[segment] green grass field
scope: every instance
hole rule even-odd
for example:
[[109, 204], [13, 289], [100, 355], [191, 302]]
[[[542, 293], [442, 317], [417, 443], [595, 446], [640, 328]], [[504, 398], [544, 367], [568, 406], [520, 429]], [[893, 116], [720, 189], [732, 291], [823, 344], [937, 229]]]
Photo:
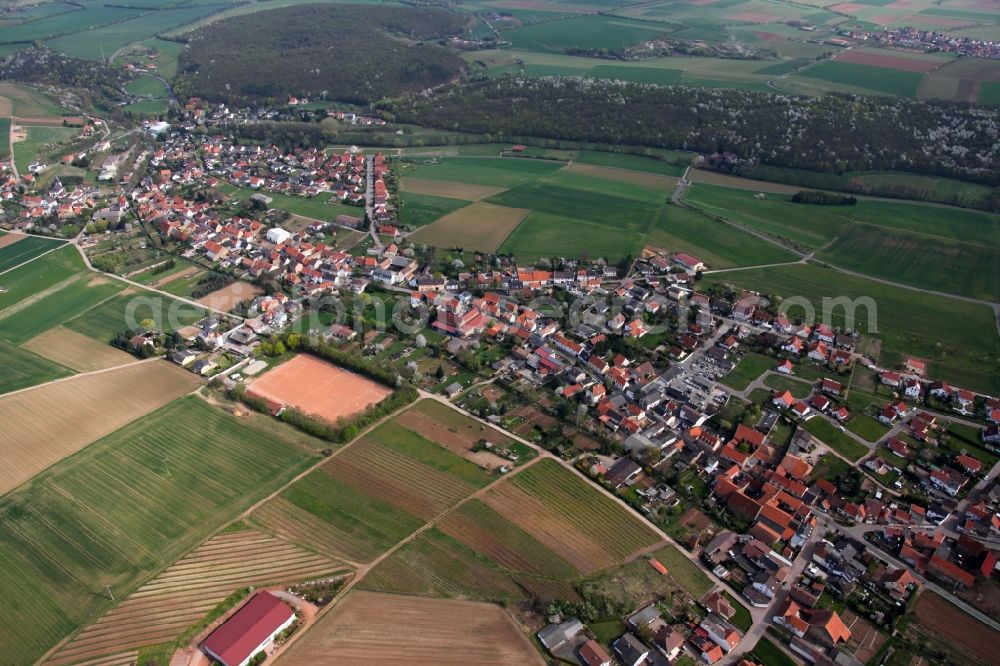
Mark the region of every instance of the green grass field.
[[519, 599], [527, 596], [508, 574], [491, 561], [480, 555], [433, 527], [406, 544], [376, 566], [358, 586], [362, 589], [435, 597], [470, 598], [492, 600]]
[[101, 60], [102, 52], [106, 56], [131, 43], [151, 38], [156, 35], [196, 21], [217, 11], [222, 5], [215, 6], [200, 6], [156, 11], [152, 11], [130, 19], [90, 30], [79, 29], [68, 35], [48, 41], [44, 44], [54, 50], [76, 58], [91, 60]]
[[911, 203], [862, 200], [853, 206], [819, 206], [790, 203], [790, 197], [772, 194], [763, 199], [754, 198], [754, 191], [725, 188], [697, 183], [684, 198], [689, 204], [732, 220], [800, 248], [816, 249], [826, 246], [818, 256], [844, 268], [913, 286], [989, 300], [1000, 300], [1000, 216], [961, 209]]
[[[318, 195], [314, 197], [303, 197], [288, 195], [273, 192], [263, 191], [261, 193], [271, 198], [272, 202], [267, 206], [274, 209], [283, 210], [292, 214], [324, 221], [332, 221], [337, 215], [344, 214], [355, 216], [363, 216], [363, 208], [343, 204], [331, 200], [332, 195], [328, 193]], [[223, 183], [216, 187], [222, 192], [241, 201], [248, 201], [256, 192], [252, 190], [239, 188], [227, 183]]]
[[753, 381], [757, 379], [765, 372], [774, 368], [776, 362], [774, 358], [754, 352], [750, 352], [739, 361], [734, 369], [720, 380], [723, 384], [740, 391], [745, 390]]
[[512, 42], [513, 48], [529, 50], [561, 52], [569, 47], [615, 50], [664, 34], [670, 27], [613, 17], [589, 15], [536, 24], [504, 31], [503, 38]]
[[392, 421], [388, 421], [370, 432], [365, 438], [377, 441], [384, 446], [397, 452], [416, 462], [438, 470], [476, 487], [482, 487], [491, 480], [491, 476], [479, 466], [464, 458], [442, 447], [414, 432]]
[[30, 236], [0, 249], [0, 274], [14, 267], [31, 260], [45, 252], [64, 244], [64, 241], [38, 237]]
[[718, 269], [795, 261], [797, 256], [790, 252], [689, 208], [673, 205], [664, 207], [651, 229], [647, 240], [649, 244], [673, 251], [683, 251], [693, 254], [707, 263], [710, 269]]
[[14, 144], [14, 155], [15, 163], [20, 173], [26, 173], [30, 163], [37, 160], [46, 158], [48, 154], [55, 151], [58, 144], [66, 143], [80, 135], [80, 130], [76, 128], [44, 126], [28, 126], [27, 131], [27, 138]]
[[516, 158], [473, 158], [447, 159], [434, 163], [422, 165], [406, 174], [412, 177], [499, 187], [515, 187], [533, 180], [541, 175], [555, 172], [563, 166], [559, 162]]
[[833, 244], [819, 253], [819, 257], [844, 268], [918, 287], [992, 301], [1000, 301], [1000, 242], [985, 245], [920, 235], [864, 225], [853, 225], [844, 229]]
[[159, 294], [141, 293], [120, 294], [86, 311], [66, 323], [66, 327], [101, 342], [108, 343], [119, 333], [129, 328], [138, 328], [143, 320], [152, 319], [159, 330], [170, 332], [194, 323], [206, 315], [206, 311], [189, 304], [169, 299]]
[[446, 197], [406, 192], [401, 192], [399, 196], [400, 201], [399, 218], [402, 224], [415, 228], [427, 225], [445, 215], [468, 205], [471, 202]]
[[40, 293], [84, 270], [85, 266], [76, 248], [68, 245], [0, 275], [0, 317], [3, 311], [29, 297]]
[[793, 378], [781, 375], [773, 374], [764, 379], [764, 384], [768, 387], [776, 391], [789, 391], [795, 398], [802, 399], [807, 397], [813, 389], [809, 383]]
[[0, 117], [0, 160], [8, 160], [10, 157], [10, 141], [11, 119], [8, 117]]
[[713, 586], [712, 582], [699, 566], [693, 563], [677, 548], [673, 546], [667, 546], [652, 554], [668, 569], [670, 575], [693, 597], [699, 598], [711, 590]]
[[0, 28], [0, 42], [22, 42], [39, 41], [57, 35], [86, 31], [92, 33], [94, 28], [114, 22], [142, 15], [141, 10], [99, 5], [94, 5], [80, 10], [60, 14], [15, 26], [7, 26]]
[[[649, 156], [588, 150], [581, 150], [576, 153], [575, 161], [586, 164], [612, 167], [676, 177], [682, 176], [686, 167], [684, 163], [675, 163]], [[680, 153], [677, 158], [682, 160], [689, 157]]]
[[787, 655], [770, 640], [767, 638], [761, 638], [753, 649], [751, 655], [765, 666], [796, 666], [797, 662]]
[[847, 435], [839, 430], [823, 417], [816, 416], [806, 421], [803, 427], [809, 432], [842, 456], [854, 462], [870, 452], [869, 448], [857, 442]]
[[131, 94], [137, 96], [147, 96], [155, 98], [165, 97], [167, 94], [166, 86], [158, 79], [147, 75], [143, 75], [125, 85], [125, 90]]
[[[886, 354], [910, 354], [930, 360], [929, 376], [946, 380], [960, 386], [989, 393], [1000, 391], [1000, 345], [993, 313], [988, 307], [890, 286], [809, 264], [749, 270], [705, 276], [705, 283], [725, 283], [785, 298], [796, 296], [811, 303], [819, 318], [824, 312], [823, 298], [872, 299], [876, 307], [871, 312], [860, 299], [853, 326], [862, 332], [876, 333], [882, 341], [883, 365], [887, 362]], [[829, 323], [838, 327], [846, 324], [844, 307], [826, 307]], [[788, 313], [793, 317], [803, 314], [803, 308], [795, 306]]]
[[6, 393], [36, 385], [73, 374], [72, 370], [0, 339], [0, 353], [4, 361], [4, 370], [0, 375], [0, 393]]
[[644, 237], [643, 232], [537, 212], [528, 215], [499, 248], [499, 252], [513, 254], [519, 261], [533, 261], [544, 257], [559, 256], [570, 258], [588, 257], [594, 258], [603, 256], [613, 263], [628, 255], [635, 256], [642, 247]]
[[0, 337], [15, 344], [20, 344], [49, 329], [77, 316], [107, 300], [123, 289], [124, 285], [117, 281], [103, 281], [97, 284], [90, 284], [91, 275], [83, 274], [77, 280], [21, 309], [14, 316], [0, 317]]
[[988, 81], [984, 81], [980, 83], [979, 101], [981, 104], [993, 106], [1000, 106], [1000, 82]]
[[105, 585], [109, 585], [118, 599], [196, 545], [263, 496], [307, 467], [318, 455], [235, 418], [197, 398], [187, 397], [172, 403], [102, 439], [46, 471], [0, 501], [0, 591], [8, 601], [0, 606], [0, 646], [11, 663], [32, 663], [65, 636], [111, 606]]
[[924, 75], [920, 73], [852, 63], [829, 61], [804, 70], [798, 74], [804, 77], [867, 89], [878, 94], [911, 97], [915, 96]]

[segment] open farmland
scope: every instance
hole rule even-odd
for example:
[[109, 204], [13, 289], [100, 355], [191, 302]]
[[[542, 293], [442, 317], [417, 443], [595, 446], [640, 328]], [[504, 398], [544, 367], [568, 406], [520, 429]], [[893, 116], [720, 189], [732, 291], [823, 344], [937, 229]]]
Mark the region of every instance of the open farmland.
[[509, 188], [526, 183], [541, 175], [555, 172], [563, 165], [559, 162], [540, 160], [512, 158], [469, 158], [448, 158], [419, 166], [407, 174], [407, 178], [426, 179], [460, 183], [499, 188]]
[[54, 327], [82, 314], [106, 301], [122, 290], [123, 284], [115, 280], [110, 280], [91, 273], [84, 273], [75, 279], [60, 283], [58, 289], [48, 290], [43, 297], [23, 301], [19, 307], [0, 312], [0, 337], [13, 343], [20, 344]]
[[797, 258], [793, 253], [688, 208], [671, 205], [665, 207], [651, 229], [647, 238], [648, 244], [664, 248], [674, 252], [683, 251], [694, 255], [706, 262], [711, 269], [716, 269], [793, 261]]
[[1000, 641], [1000, 633], [984, 625], [965, 613], [936, 593], [926, 590], [918, 598], [915, 613], [918, 626], [925, 629], [934, 638], [944, 642], [967, 658], [982, 664], [995, 663], [995, 647]]
[[64, 666], [149, 645], [172, 642], [187, 628], [196, 623], [239, 588], [279, 583], [284, 584], [324, 577], [346, 569], [337, 562], [253, 530], [220, 533], [208, 540], [134, 592], [43, 662], [51, 666]]
[[491, 186], [440, 180], [438, 179], [405, 177], [401, 180], [401, 191], [470, 201], [474, 201], [488, 197], [503, 191], [504, 188]]
[[89, 372], [118, 366], [134, 361], [134, 357], [124, 351], [93, 339], [61, 326], [56, 326], [23, 343], [22, 348], [79, 372]]
[[329, 463], [326, 468], [317, 469], [298, 481], [279, 495], [255, 510], [250, 517], [252, 522], [281, 537], [307, 546], [320, 552], [331, 553], [352, 562], [369, 562], [414, 532], [422, 525], [422, 521], [378, 497], [376, 488], [359, 489], [338, 479], [329, 472]]
[[665, 26], [606, 16], [591, 15], [569, 18], [564, 20], [527, 26], [504, 31], [503, 38], [512, 42], [513, 48], [517, 49], [561, 52], [564, 48], [573, 47], [614, 50], [660, 36], [670, 30]]
[[206, 315], [205, 311], [193, 305], [171, 299], [161, 294], [139, 293], [128, 291], [117, 295], [82, 313], [65, 324], [70, 329], [104, 343], [109, 343], [118, 333], [130, 328], [137, 328], [145, 319], [152, 319], [156, 327], [166, 332], [171, 332], [192, 324]]
[[572, 580], [581, 574], [561, 557], [533, 536], [519, 527], [510, 519], [502, 515], [482, 502], [474, 499], [464, 504], [455, 511], [447, 515], [438, 525], [439, 530], [473, 550], [488, 557], [509, 570], [563, 580]]
[[918, 71], [905, 71], [900, 69], [847, 62], [839, 61], [828, 61], [801, 71], [793, 78], [816, 79], [834, 84], [845, 86], [849, 89], [854, 88], [864, 89], [870, 94], [894, 95], [908, 97], [915, 97], [925, 74]]
[[490, 478], [489, 474], [463, 458], [390, 421], [369, 432], [364, 438], [346, 448], [322, 468], [338, 479], [362, 491], [377, 489], [377, 495], [398, 508], [425, 521], [433, 519], [487, 483]]
[[525, 594], [507, 572], [436, 528], [431, 528], [422, 532], [379, 563], [359, 584], [360, 589], [398, 593], [410, 595], [455, 598], [472, 598], [488, 600], [525, 598]]
[[[704, 278], [707, 284], [728, 284], [786, 298], [794, 296], [805, 298], [816, 308], [817, 316], [823, 313], [823, 298], [846, 297], [851, 300], [870, 296], [876, 304], [874, 331], [869, 326], [869, 311], [863, 306], [857, 309], [854, 325], [861, 332], [877, 332], [882, 341], [881, 363], [890, 365], [905, 353], [930, 360], [929, 375], [975, 390], [994, 392], [1000, 390], [1000, 375], [996, 360], [1000, 353], [993, 310], [985, 306], [922, 293], [915, 304], [915, 291], [882, 284], [810, 264], [804, 264], [708, 275]], [[838, 307], [827, 313], [831, 325], [844, 326], [844, 307]], [[793, 306], [788, 316], [800, 316], [803, 309]]]
[[0, 317], [8, 316], [16, 308], [20, 309], [60, 288], [63, 282], [74, 279], [77, 274], [85, 269], [81, 258], [75, 247], [68, 245], [0, 275]]
[[[196, 377], [176, 366], [158, 360], [132, 365], [100, 374], [82, 376], [0, 397], [0, 420], [5, 426], [0, 432], [0, 454], [7, 461], [0, 482], [0, 494], [10, 491], [46, 468], [110, 432], [192, 390], [200, 384]], [[4, 357], [20, 358], [15, 353]], [[100, 411], [101, 418], [92, 417]]]
[[494, 430], [435, 400], [425, 399], [394, 418], [394, 422], [443, 447], [479, 465], [492, 469], [505, 465], [510, 466], [510, 461], [486, 450], [474, 451], [475, 446], [484, 440], [491, 443], [495, 449], [504, 448], [529, 454], [532, 452], [522, 445]]
[[420, 194], [404, 191], [399, 193], [399, 206], [398, 213], [400, 221], [403, 225], [413, 228], [420, 227], [431, 223], [440, 218], [468, 205], [469, 201], [425, 194]]
[[29, 350], [12, 345], [0, 339], [0, 353], [4, 361], [3, 371], [0, 375], [0, 393], [8, 393], [67, 376], [73, 373], [65, 366], [36, 354]]
[[59, 240], [30, 236], [14, 233], [9, 233], [0, 238], [0, 273], [9, 270], [63, 244], [65, 243]]
[[391, 393], [389, 389], [371, 380], [310, 355], [299, 354], [253, 381], [248, 388], [250, 394], [266, 401], [275, 409], [290, 405], [308, 414], [320, 417], [331, 423], [336, 423], [338, 419], [350, 417], [379, 402]]
[[468, 664], [527, 664], [540, 666], [545, 663], [525, 636], [501, 606], [469, 601], [429, 599], [355, 591], [319, 620], [313, 628], [289, 650], [281, 663], [404, 663], [416, 666], [464, 666]]
[[611, 181], [615, 181], [660, 190], [668, 193], [677, 185], [677, 179], [673, 177], [659, 174], [640, 171], [633, 171], [626, 167], [608, 166], [575, 162], [563, 168], [562, 173], [575, 173]]
[[16, 117], [30, 117], [57, 116], [64, 112], [61, 107], [44, 95], [28, 85], [11, 82], [0, 82], [0, 95], [11, 101], [12, 109], [12, 115]]
[[457, 210], [420, 229], [409, 237], [415, 242], [445, 247], [459, 247], [469, 250], [492, 252], [497, 250], [531, 211], [523, 209], [496, 205], [489, 203], [479, 201]]
[[[121, 597], [152, 573], [176, 559], [262, 497], [303, 470], [317, 457], [282, 431], [255, 428], [253, 419], [237, 419], [193, 396], [176, 401], [115, 432], [31, 480], [28, 485], [6, 496], [0, 504], [0, 595], [15, 602], [0, 605], [0, 649], [14, 663], [29, 663], [112, 604], [103, 591], [108, 584]], [[116, 402], [107, 400], [89, 410], [87, 416]], [[73, 426], [98, 421], [81, 416]], [[21, 414], [38, 413], [22, 407]]]
[[619, 227], [612, 224], [600, 224], [547, 213], [533, 212], [522, 222], [499, 248], [499, 252], [512, 254], [520, 261], [527, 262], [554, 255], [572, 258], [586, 256], [591, 258], [604, 257], [613, 263], [628, 255], [636, 255], [644, 243], [644, 235], [641, 231]]
[[553, 460], [544, 459], [520, 472], [510, 480], [491, 488], [482, 498], [485, 503], [544, 544], [581, 572], [590, 573], [612, 566], [657, 542], [657, 537], [640, 519], [597, 492], [582, 480]]

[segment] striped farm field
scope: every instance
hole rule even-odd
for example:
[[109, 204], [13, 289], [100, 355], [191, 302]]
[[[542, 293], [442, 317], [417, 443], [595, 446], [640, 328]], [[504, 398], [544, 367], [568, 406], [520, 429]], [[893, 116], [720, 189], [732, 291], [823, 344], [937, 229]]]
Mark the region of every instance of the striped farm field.
[[380, 563], [358, 584], [361, 589], [390, 592], [422, 596], [490, 599], [518, 599], [526, 596], [509, 574], [437, 529], [428, 529], [401, 547]]
[[492, 186], [434, 179], [416, 178], [407, 177], [401, 180], [401, 189], [405, 192], [410, 192], [470, 201], [476, 201], [503, 192], [505, 188]]
[[490, 476], [474, 464], [406, 429], [390, 422], [378, 427], [360, 441], [346, 449], [322, 468], [338, 479], [362, 491], [373, 495], [411, 515], [426, 520], [433, 519], [490, 481]]
[[31, 260], [44, 253], [66, 243], [63, 241], [54, 239], [25, 236], [21, 234], [12, 233], [4, 236], [5, 243], [0, 246], [0, 271], [5, 271]]
[[423, 524], [421, 520], [370, 494], [377, 489], [361, 490], [340, 480], [323, 468], [312, 472], [254, 511], [249, 518], [252, 522], [277, 535], [323, 553], [331, 553], [353, 562], [369, 562], [414, 532]]
[[659, 542], [657, 535], [636, 516], [600, 493], [555, 461], [544, 459], [520, 472], [509, 480], [490, 489], [483, 498], [485, 503], [556, 553], [576, 569], [587, 574], [619, 564], [640, 550]]
[[100, 342], [61, 326], [57, 326], [25, 342], [22, 347], [45, 358], [73, 369], [78, 372], [87, 372], [119, 366], [135, 361], [134, 357], [120, 349]]
[[284, 584], [323, 577], [346, 570], [341, 563], [253, 530], [222, 533], [210, 539], [137, 590], [49, 657], [44, 663], [53, 666], [64, 666], [86, 660], [113, 655], [147, 645], [171, 642], [235, 591], [251, 585]]
[[291, 647], [282, 664], [407, 664], [411, 666], [466, 666], [470, 664], [516, 664], [536, 666], [546, 663], [504, 609], [495, 605], [469, 601], [429, 599], [355, 591], [317, 621], [313, 628]]
[[509, 570], [562, 579], [571, 579], [579, 576], [579, 572], [561, 557], [514, 523], [485, 504], [475, 499], [466, 503], [443, 519], [438, 525], [438, 529], [473, 550], [489, 557]]
[[[194, 375], [174, 365], [159, 361], [140, 363], [98, 374], [81, 376], [0, 397], [0, 421], [5, 425], [0, 431], [0, 458], [5, 461], [0, 477], [0, 494], [8, 492], [64, 457], [71, 455], [97, 439], [189, 392], [201, 384]], [[6, 348], [0, 341], [0, 350]], [[19, 353], [28, 353], [13, 347]]]
[[[238, 419], [192, 395], [178, 400], [110, 434], [49, 469], [0, 500], [0, 595], [5, 601], [0, 607], [0, 649], [9, 663], [31, 663], [113, 606], [104, 586], [110, 586], [118, 598], [125, 597], [143, 581], [182, 556], [241, 513], [318, 460], [318, 454], [307, 448], [294, 432], [254, 425], [259, 415]], [[78, 423], [101, 421], [93, 416], [103, 410], [112, 411], [116, 401], [108, 399], [77, 419]], [[37, 416], [40, 420], [60, 411], [53, 409]]]

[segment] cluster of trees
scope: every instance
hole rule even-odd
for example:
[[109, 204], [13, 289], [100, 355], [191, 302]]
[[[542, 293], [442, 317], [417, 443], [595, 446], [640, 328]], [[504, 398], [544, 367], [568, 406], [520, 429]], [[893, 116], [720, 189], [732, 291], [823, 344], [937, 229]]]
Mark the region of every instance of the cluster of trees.
[[793, 195], [791, 199], [792, 203], [820, 205], [848, 205], [852, 206], [857, 204], [857, 197], [820, 191], [806, 190], [800, 190]]
[[9, 56], [0, 63], [0, 79], [68, 86], [86, 93], [96, 105], [106, 108], [123, 96], [119, 89], [133, 77], [125, 69], [98, 62], [77, 59], [68, 57], [41, 46], [32, 46]]
[[457, 55], [437, 45], [421, 41], [462, 32], [467, 19], [463, 15], [443, 9], [342, 5], [305, 5], [241, 16], [213, 23], [194, 33], [181, 57], [180, 74], [174, 88], [179, 96], [196, 96], [229, 104], [284, 103], [290, 95], [366, 104], [383, 97], [424, 90], [456, 78], [463, 69], [463, 62]]
[[190, 298], [199, 299], [213, 292], [226, 287], [237, 280], [234, 276], [227, 273], [216, 272], [212, 272], [200, 279], [192, 290]]
[[1000, 184], [1000, 150], [994, 140], [1000, 121], [1000, 110], [958, 103], [890, 98], [865, 98], [837, 93], [806, 100], [767, 92], [654, 85], [622, 82], [550, 77], [536, 79], [507, 77], [495, 80], [457, 84], [429, 94], [384, 101], [375, 106], [386, 118], [397, 122], [490, 135], [501, 142], [533, 137], [694, 150], [707, 154], [732, 154], [731, 168], [762, 164], [831, 173], [872, 170], [897, 170]]

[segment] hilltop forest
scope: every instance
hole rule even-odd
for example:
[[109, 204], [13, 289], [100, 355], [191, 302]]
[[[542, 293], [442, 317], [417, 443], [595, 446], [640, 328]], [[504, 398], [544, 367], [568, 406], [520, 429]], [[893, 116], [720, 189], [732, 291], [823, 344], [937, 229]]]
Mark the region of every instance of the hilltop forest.
[[422, 90], [454, 79], [463, 69], [463, 61], [444, 47], [423, 41], [461, 33], [468, 17], [438, 8], [409, 8], [350, 5], [304, 5], [236, 17], [211, 24], [193, 33], [181, 58], [175, 92], [182, 97], [194, 96], [235, 105], [283, 102], [291, 95], [364, 104], [384, 97]]
[[526, 79], [509, 77], [453, 86], [430, 95], [413, 95], [377, 105], [387, 120], [488, 135], [494, 140], [530, 137], [691, 150], [706, 153], [732, 153], [717, 169], [755, 163], [833, 173], [847, 171], [894, 170], [953, 177], [995, 185], [1000, 184], [1000, 155], [994, 140], [1000, 121], [1000, 110], [946, 102], [892, 98], [867, 98], [834, 93], [806, 100], [765, 92], [653, 85], [571, 78]]

